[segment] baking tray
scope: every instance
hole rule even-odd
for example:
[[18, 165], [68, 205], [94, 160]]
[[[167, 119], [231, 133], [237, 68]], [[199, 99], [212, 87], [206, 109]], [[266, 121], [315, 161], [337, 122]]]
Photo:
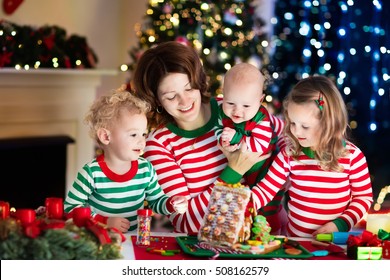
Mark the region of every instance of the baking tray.
[[[270, 253], [264, 254], [251, 254], [239, 253], [219, 252], [218, 258], [251, 259], [260, 259], [277, 258], [302, 259], [306, 259], [314, 256], [310, 252], [301, 245], [296, 248], [299, 249], [303, 252], [298, 255], [291, 255], [284, 253], [283, 245], [282, 243], [282, 247]], [[215, 256], [216, 252], [211, 251], [213, 250], [203, 249], [198, 247], [199, 242], [196, 236], [179, 236], [175, 238], [184, 253], [198, 257], [205, 257], [209, 258]]]

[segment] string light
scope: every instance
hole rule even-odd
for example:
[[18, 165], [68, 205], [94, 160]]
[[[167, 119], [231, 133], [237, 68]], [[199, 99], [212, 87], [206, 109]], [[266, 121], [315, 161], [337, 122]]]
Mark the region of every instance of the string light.
[[[350, 109], [350, 118], [356, 124], [354, 128], [366, 128], [369, 133], [377, 133], [383, 129], [390, 128], [389, 110], [384, 109], [384, 114], [378, 112], [389, 105], [388, 99], [390, 84], [389, 66], [390, 50], [386, 46], [390, 44], [390, 37], [382, 26], [383, 22], [381, 18], [383, 11], [382, 0], [361, 1], [345, 0], [312, 0], [296, 0], [288, 3], [282, 0], [279, 6], [283, 12], [276, 14], [274, 20], [275, 30], [279, 30], [272, 43], [277, 48], [273, 59], [276, 63], [274, 70], [277, 84], [274, 88], [275, 92], [287, 93], [292, 85], [302, 78], [316, 74], [323, 74], [334, 78], [340, 90], [344, 94], [346, 103]], [[289, 57], [283, 57], [283, 50], [287, 55], [295, 52], [301, 52], [301, 57], [299, 61]], [[358, 117], [365, 121], [364, 126], [358, 126]]]
[[375, 203], [374, 202], [373, 209], [375, 211], [379, 211], [381, 208], [386, 196], [389, 194], [390, 194], [390, 185], [383, 187], [379, 193]]
[[372, 88], [370, 106], [370, 131], [376, 131], [377, 127], [376, 122], [376, 105], [378, 96], [377, 93], [379, 88], [378, 69], [378, 62], [380, 57], [379, 54], [379, 40], [378, 36], [380, 36], [380, 28], [378, 27], [380, 23], [381, 10], [381, 3], [377, 0], [372, 1], [373, 7], [373, 14], [371, 26], [370, 30], [372, 30], [370, 38], [370, 48], [372, 56], [371, 57], [371, 72], [372, 78], [371, 80], [372, 84]]
[[255, 22], [255, 16], [254, 12], [255, 6], [251, 1], [227, 1], [223, 0], [215, 1], [207, 1], [149, 0], [146, 16], [148, 20], [143, 24], [136, 24], [136, 34], [139, 39], [139, 45], [131, 50], [130, 54], [133, 60], [128, 66], [128, 70], [133, 71], [139, 58], [144, 50], [166, 41], [176, 41], [194, 47], [199, 53], [209, 79], [209, 90], [214, 94], [219, 94], [221, 90], [223, 75], [234, 64], [243, 61], [256, 63], [259, 68], [268, 63], [268, 51], [264, 51], [268, 46], [267, 34], [262, 31], [263, 22]]
[[[95, 68], [97, 61], [97, 57], [92, 49], [88, 46], [86, 38], [72, 34], [68, 36], [63, 28], [53, 25], [46, 25], [39, 27], [24, 25], [23, 26], [6, 20], [0, 20], [0, 68], [7, 67], [13, 67], [17, 70], [23, 70], [28, 71], [32, 69], [47, 68]], [[75, 62], [79, 60], [79, 65]]]

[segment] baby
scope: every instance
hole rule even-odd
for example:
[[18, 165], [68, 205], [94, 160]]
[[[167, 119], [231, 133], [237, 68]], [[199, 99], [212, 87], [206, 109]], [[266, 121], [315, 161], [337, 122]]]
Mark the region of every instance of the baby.
[[[245, 183], [251, 187], [255, 185], [263, 178], [276, 155], [279, 149], [280, 142], [275, 132], [275, 128], [273, 122], [274, 118], [262, 104], [265, 95], [263, 92], [264, 83], [265, 79], [261, 72], [254, 66], [248, 63], [240, 63], [233, 66], [226, 74], [224, 79], [223, 94], [223, 101], [219, 111], [218, 126], [216, 130], [216, 135], [221, 146], [227, 151], [232, 152], [240, 147], [241, 143], [246, 143], [248, 151], [265, 154], [272, 153], [271, 157], [255, 164], [251, 169], [244, 174]], [[273, 229], [273, 233], [279, 234], [282, 227], [282, 220], [285, 213], [282, 207], [281, 202], [285, 191], [282, 188], [271, 203], [263, 207], [258, 214], [265, 216]]]

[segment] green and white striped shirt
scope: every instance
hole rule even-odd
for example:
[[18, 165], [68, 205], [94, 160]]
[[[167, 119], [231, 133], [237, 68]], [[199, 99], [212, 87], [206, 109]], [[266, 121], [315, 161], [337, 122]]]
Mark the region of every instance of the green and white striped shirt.
[[169, 197], [165, 195], [157, 181], [157, 176], [155, 170], [150, 162], [143, 158], [133, 161], [131, 169], [125, 174], [119, 175], [112, 172], [105, 163], [103, 154], [83, 166], [82, 170], [78, 174], [66, 197], [64, 205], [65, 211], [68, 213], [75, 208], [80, 206], [84, 207], [89, 206], [93, 216], [98, 215], [106, 217], [122, 217], [126, 218], [130, 221], [131, 225], [129, 230], [135, 230], [137, 226], [137, 210], [144, 208], [144, 201], [146, 200], [150, 208], [156, 213], [162, 214], [166, 215], [170, 213], [166, 206]]

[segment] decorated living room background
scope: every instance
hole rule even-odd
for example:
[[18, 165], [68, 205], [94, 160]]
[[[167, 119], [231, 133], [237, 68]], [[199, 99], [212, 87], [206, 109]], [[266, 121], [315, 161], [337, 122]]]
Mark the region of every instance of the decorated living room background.
[[[198, 50], [210, 79], [211, 93], [220, 94], [223, 75], [228, 68], [240, 61], [247, 61], [259, 67], [267, 77], [268, 85], [266, 89], [268, 106], [277, 112], [280, 108], [280, 102], [294, 83], [306, 75], [318, 73], [333, 77], [343, 94], [349, 110], [353, 138], [366, 154], [372, 176], [375, 195], [390, 181], [388, 171], [389, 163], [378, 147], [384, 147], [390, 137], [389, 86], [389, 22], [385, 16], [389, 10], [389, 1], [346, 1], [324, 0], [320, 1], [286, 0], [269, 1], [259, 0], [250, 1], [230, 0], [208, 1], [186, 0], [146, 0], [135, 3], [131, 1], [114, 1], [107, 12], [105, 1], [99, 0], [88, 3], [80, 3], [74, 0], [57, 2], [55, 7], [51, 1], [40, 0], [36, 1], [27, 0], [11, 1], [3, 0], [2, 26], [9, 30], [3, 28], [2, 33], [12, 32], [12, 28], [39, 28], [47, 33], [51, 27], [53, 34], [43, 42], [49, 46], [53, 43], [54, 35], [65, 42], [64, 35], [88, 44], [92, 51], [89, 55], [84, 55], [86, 67], [109, 68], [122, 68], [116, 77], [106, 77], [98, 91], [98, 95], [102, 94], [131, 78], [131, 72], [135, 67], [137, 59], [144, 50], [160, 42], [174, 40], [194, 47]], [[3, 35], [0, 62], [1, 67], [13, 67], [18, 63], [9, 56], [12, 51], [17, 51]], [[64, 16], [54, 17], [45, 10], [61, 9]], [[107, 19], [102, 26], [96, 18]], [[43, 10], [37, 9], [36, 4], [42, 4]], [[69, 67], [66, 61], [59, 67]], [[20, 67], [34, 67], [32, 63]], [[106, 51], [114, 46], [116, 51]], [[47, 64], [40, 67], [55, 67]], [[54, 46], [52, 53], [59, 50]], [[30, 42], [27, 35], [24, 42]]]
[[[222, 94], [222, 82], [224, 73], [236, 63], [246, 61], [261, 69], [267, 78], [266, 105], [276, 114], [280, 114], [281, 102], [293, 85], [302, 78], [314, 74], [322, 74], [333, 78], [341, 92], [348, 107], [352, 139], [366, 155], [373, 185], [375, 201], [373, 208], [379, 211], [384, 200], [390, 200], [390, 166], [386, 145], [390, 139], [390, 48], [389, 23], [390, 2], [381, 0], [222, 0], [210, 1], [188, 0], [146, 0], [138, 1], [118, 0], [114, 1], [98, 0], [89, 1], [69, 0], [2, 0], [2, 10], [0, 14], [0, 75], [3, 68], [21, 71], [32, 71], [36, 69], [114, 69], [115, 75], [104, 77], [95, 95], [103, 94], [125, 83], [131, 91], [132, 75], [138, 59], [145, 50], [161, 42], [174, 40], [194, 48], [199, 52], [209, 78], [210, 92], [216, 95]], [[15, 234], [20, 228], [11, 220], [3, 221], [0, 239], [8, 241], [1, 244], [16, 254], [7, 258], [68, 259], [76, 258], [115, 259], [120, 257], [120, 243], [124, 236], [92, 221], [89, 212], [79, 227], [63, 222], [49, 221], [23, 225], [23, 235]], [[52, 214], [62, 207], [47, 213]], [[35, 238], [44, 234], [44, 239]], [[59, 228], [64, 231], [51, 230]]]
[[241, 61], [247, 61], [257, 66], [266, 75], [268, 83], [266, 100], [269, 107], [278, 113], [282, 99], [299, 79], [308, 75], [319, 74], [326, 75], [334, 79], [343, 95], [349, 111], [352, 138], [365, 152], [371, 173], [375, 196], [381, 201], [390, 181], [388, 170], [390, 166], [385, 155], [378, 147], [385, 147], [390, 137], [390, 75], [390, 49], [389, 22], [385, 15], [390, 11], [390, 4], [386, 1], [337, 1], [333, 0], [313, 1], [306, 0], [248, 1], [227, 0], [211, 1], [150, 0], [143, 21], [138, 23], [135, 28], [139, 44], [129, 49], [130, 63], [122, 65], [123, 70], [129, 70], [129, 83], [131, 88], [131, 72], [136, 66], [137, 60], [145, 50], [161, 42], [174, 40], [193, 47], [198, 50], [210, 79], [211, 92], [216, 95], [221, 94], [221, 85], [224, 73], [233, 65]]

